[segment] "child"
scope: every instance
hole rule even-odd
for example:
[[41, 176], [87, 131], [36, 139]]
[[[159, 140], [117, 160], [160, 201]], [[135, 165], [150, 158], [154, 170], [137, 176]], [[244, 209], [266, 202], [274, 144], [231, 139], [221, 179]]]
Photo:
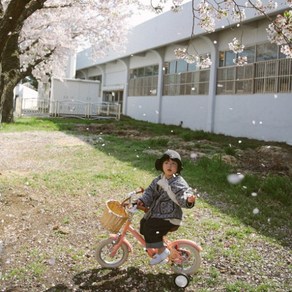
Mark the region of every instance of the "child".
[[183, 212], [181, 208], [191, 208], [194, 206], [196, 197], [195, 196], [185, 180], [180, 175], [182, 168], [181, 156], [175, 150], [167, 150], [160, 159], [156, 159], [155, 166], [156, 169], [162, 171], [162, 174], [155, 178], [144, 192], [144, 194], [138, 199], [137, 204], [138, 206], [149, 207], [149, 210], [142, 219], [140, 223], [140, 233], [143, 234], [146, 242], [146, 248], [158, 248], [158, 253], [151, 259], [150, 264], [153, 265], [163, 262], [171, 252], [163, 245], [163, 237], [170, 231], [177, 230], [180, 225], [181, 225]]

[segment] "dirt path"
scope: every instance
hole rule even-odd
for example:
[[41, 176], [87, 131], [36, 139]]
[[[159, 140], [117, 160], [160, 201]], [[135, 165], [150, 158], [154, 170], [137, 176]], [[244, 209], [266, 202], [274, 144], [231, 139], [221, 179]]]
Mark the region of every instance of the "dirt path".
[[[61, 154], [66, 160], [66, 155], [77, 147], [85, 150], [89, 147], [82, 139], [59, 132], [28, 132], [26, 133], [1, 133], [0, 156], [1, 169], [0, 174], [2, 179], [14, 177], [18, 180], [22, 180], [22, 187], [15, 189], [13, 185], [7, 186], [0, 186], [0, 234], [0, 253], [2, 270], [13, 267], [13, 271], [17, 277], [9, 284], [9, 279], [4, 281], [4, 287], [8, 287], [14, 291], [42, 291], [52, 286], [56, 283], [71, 281], [70, 277], [76, 263], [72, 261], [72, 255], [78, 259], [79, 265], [90, 266], [87, 259], [91, 259], [92, 268], [94, 264], [92, 248], [95, 244], [93, 236], [97, 230], [96, 210], [98, 206], [94, 197], [72, 196], [65, 194], [61, 197], [55, 196], [44, 186], [41, 191], [35, 192], [33, 182], [30, 178], [33, 173], [47, 172], [66, 167], [66, 162], [59, 159]], [[33, 274], [41, 273], [45, 269], [47, 270], [45, 278], [41, 286], [37, 288], [38, 283], [26, 283], [24, 288], [22, 278], [29, 270]], [[27, 267], [25, 263], [34, 263]]]

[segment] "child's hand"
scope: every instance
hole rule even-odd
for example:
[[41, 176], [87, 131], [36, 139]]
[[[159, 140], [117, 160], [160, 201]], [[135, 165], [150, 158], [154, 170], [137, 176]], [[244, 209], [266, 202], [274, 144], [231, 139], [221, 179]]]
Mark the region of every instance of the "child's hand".
[[138, 199], [136, 203], [137, 203], [137, 207], [145, 207], [145, 206], [144, 202]]
[[188, 203], [194, 203], [196, 199], [196, 196], [194, 195], [188, 195], [187, 200]]

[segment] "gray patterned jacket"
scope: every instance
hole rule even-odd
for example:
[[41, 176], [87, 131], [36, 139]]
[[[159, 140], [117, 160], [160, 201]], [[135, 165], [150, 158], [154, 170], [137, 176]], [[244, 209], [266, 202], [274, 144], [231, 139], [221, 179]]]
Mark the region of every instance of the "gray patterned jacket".
[[194, 205], [194, 203], [187, 203], [187, 194], [192, 191], [192, 190], [182, 176], [179, 175], [171, 178], [168, 181], [172, 191], [175, 195], [176, 198], [179, 205], [172, 201], [167, 192], [162, 189], [157, 183], [161, 179], [162, 175], [158, 175], [151, 183], [147, 189], [145, 189], [144, 193], [139, 199], [143, 202], [146, 207], [150, 207], [150, 210], [145, 214], [144, 218], [150, 218], [173, 219], [177, 219], [182, 220], [182, 214], [183, 216], [182, 208], [192, 208]]

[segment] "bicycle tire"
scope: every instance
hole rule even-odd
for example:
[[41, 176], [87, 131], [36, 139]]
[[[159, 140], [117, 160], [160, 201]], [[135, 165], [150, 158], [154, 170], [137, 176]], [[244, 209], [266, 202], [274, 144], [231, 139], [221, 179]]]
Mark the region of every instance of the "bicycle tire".
[[107, 239], [102, 241], [98, 244], [95, 254], [96, 259], [101, 266], [107, 268], [116, 268], [122, 265], [127, 260], [129, 252], [127, 245], [124, 242], [117, 251], [114, 257], [110, 256], [111, 251], [113, 247], [115, 244], [114, 239], [110, 238]]
[[178, 241], [171, 243], [172, 248], [176, 249], [179, 255], [179, 259], [177, 261], [177, 259], [172, 262], [172, 269], [175, 273], [180, 274], [182, 274], [191, 275], [196, 273], [200, 267], [201, 263], [201, 256], [199, 251], [192, 245], [186, 242], [181, 242]]

